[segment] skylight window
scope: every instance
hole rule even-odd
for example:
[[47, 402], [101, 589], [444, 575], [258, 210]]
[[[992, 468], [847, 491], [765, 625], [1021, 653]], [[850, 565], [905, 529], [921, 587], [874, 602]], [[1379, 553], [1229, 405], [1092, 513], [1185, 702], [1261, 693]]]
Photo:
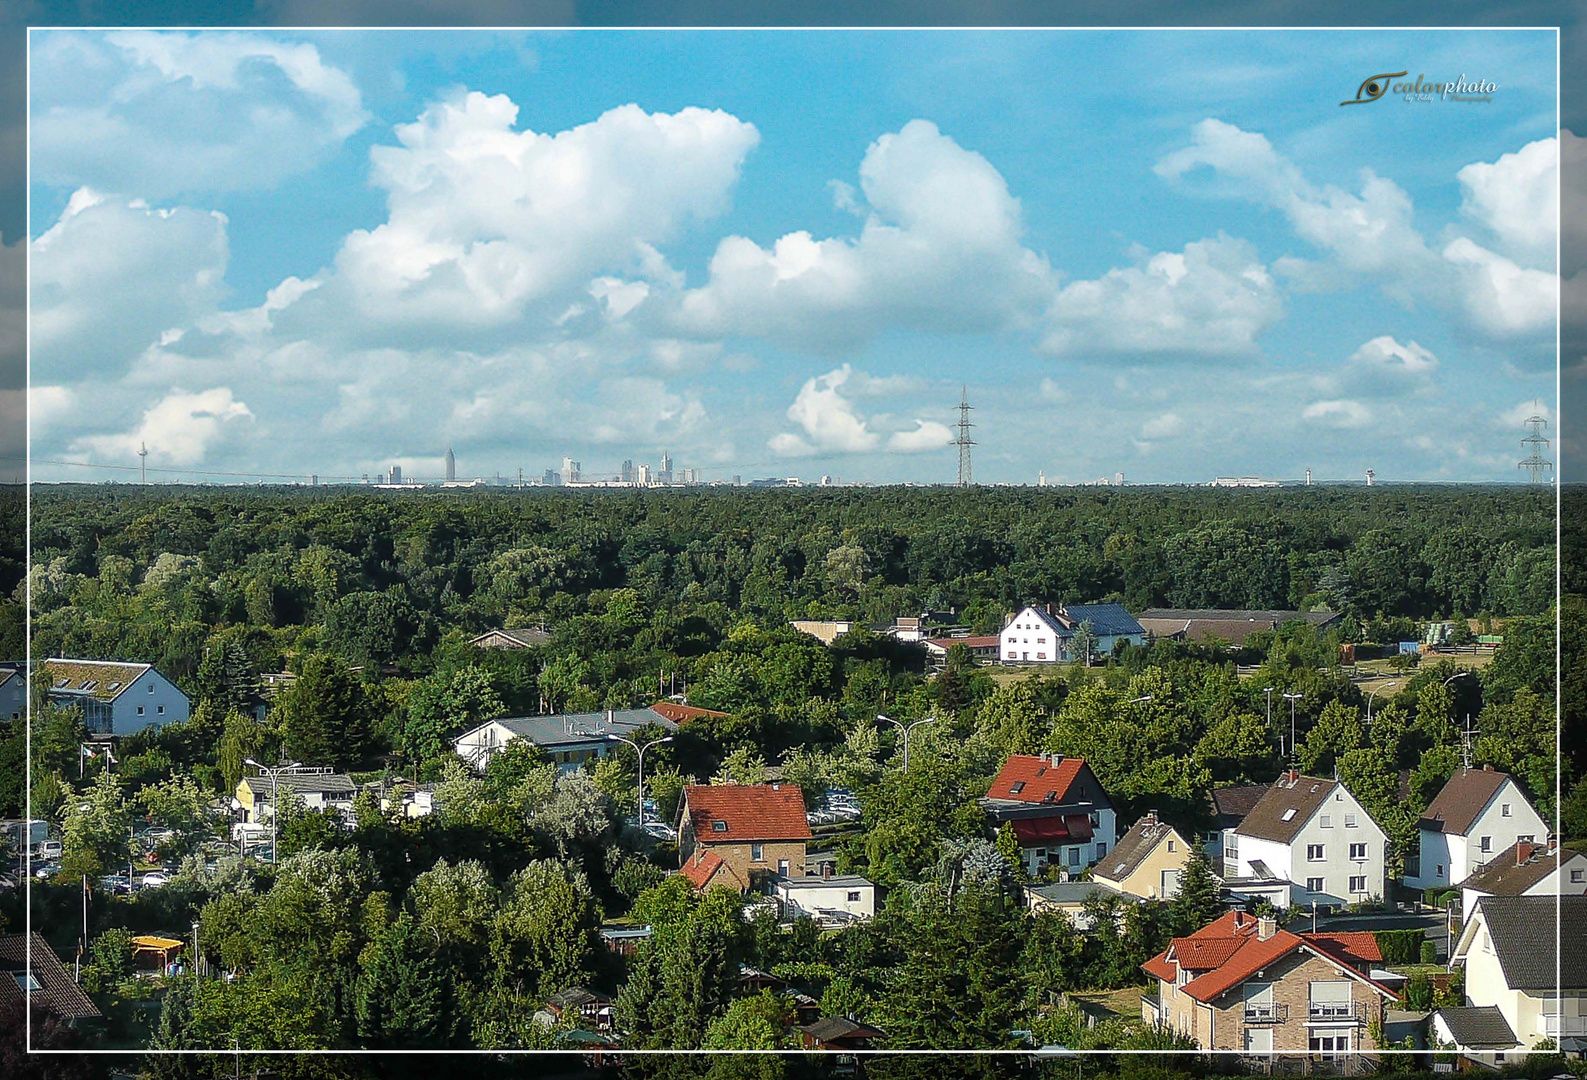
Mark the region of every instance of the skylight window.
[[1025, 781], [1017, 781], [1011, 784], [1010, 789], [1010, 794], [1018, 794], [1022, 792], [1025, 786]]
[[1287, 822], [1292, 820], [1298, 811], [1294, 808], [1290, 808], [1285, 811], [1281, 818], [1282, 821]]
[[712, 828], [713, 832], [724, 833], [728, 831], [728, 823], [724, 820], [712, 820]]

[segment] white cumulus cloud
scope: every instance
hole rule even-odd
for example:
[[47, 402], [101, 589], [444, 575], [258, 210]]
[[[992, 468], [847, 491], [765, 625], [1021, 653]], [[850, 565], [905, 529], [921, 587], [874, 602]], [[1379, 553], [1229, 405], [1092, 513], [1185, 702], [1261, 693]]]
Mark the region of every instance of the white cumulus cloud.
[[[755, 335], [811, 348], [856, 347], [891, 324], [953, 332], [993, 330], [1023, 319], [1050, 289], [1047, 261], [1020, 245], [1023, 224], [1020, 204], [992, 164], [922, 119], [872, 142], [859, 169], [867, 216], [859, 237], [816, 239], [807, 230], [785, 234], [767, 248], [741, 235], [722, 239], [711, 261], [709, 282], [684, 294], [672, 317], [680, 328], [699, 335]], [[852, 191], [847, 204], [857, 206]]]
[[315, 46], [256, 33], [119, 30], [107, 33], [61, 30], [42, 35], [32, 51], [32, 157], [35, 180], [64, 185], [88, 185], [164, 199], [183, 192], [263, 188], [312, 167], [363, 125], [367, 117], [357, 86], [346, 73], [324, 62]]
[[872, 429], [870, 420], [861, 413], [852, 398], [856, 389], [878, 395], [890, 384], [895, 390], [913, 383], [874, 378], [845, 365], [806, 381], [785, 414], [801, 431], [777, 433], [768, 442], [768, 446], [781, 456], [808, 456], [820, 453], [863, 453], [884, 449], [897, 453], [917, 453], [941, 449], [952, 440], [952, 432], [941, 422], [915, 418], [913, 428], [894, 431], [884, 439], [883, 433]]
[[1047, 316], [1051, 328], [1041, 346], [1047, 352], [1067, 355], [1148, 353], [1210, 357], [1246, 356], [1255, 352], [1257, 337], [1283, 317], [1283, 307], [1272, 280], [1250, 243], [1222, 236], [1187, 244], [1182, 252], [1159, 252], [1135, 266], [1113, 269], [1099, 279], [1072, 282], [1057, 292]]
[[144, 412], [141, 422], [133, 429], [122, 434], [85, 436], [71, 443], [72, 452], [88, 452], [97, 457], [130, 462], [142, 445], [147, 447], [151, 464], [184, 466], [202, 463], [210, 446], [220, 439], [228, 426], [254, 416], [245, 403], [235, 399], [229, 387], [219, 387], [194, 393], [174, 388], [164, 397]]
[[1351, 429], [1365, 427], [1373, 421], [1370, 409], [1358, 401], [1347, 399], [1314, 401], [1302, 410], [1302, 419], [1328, 427], [1343, 429]]
[[1557, 234], [1555, 223], [1560, 191], [1558, 160], [1561, 145], [1556, 138], [1548, 138], [1531, 142], [1518, 151], [1502, 155], [1494, 162], [1476, 162], [1461, 168], [1457, 175], [1463, 192], [1462, 213], [1483, 225], [1493, 234], [1502, 252], [1531, 267], [1553, 267]]
[[1402, 344], [1390, 335], [1382, 335], [1366, 342], [1350, 356], [1343, 372], [1344, 385], [1353, 392], [1386, 395], [1410, 393], [1427, 389], [1440, 364], [1435, 355], [1414, 341]]

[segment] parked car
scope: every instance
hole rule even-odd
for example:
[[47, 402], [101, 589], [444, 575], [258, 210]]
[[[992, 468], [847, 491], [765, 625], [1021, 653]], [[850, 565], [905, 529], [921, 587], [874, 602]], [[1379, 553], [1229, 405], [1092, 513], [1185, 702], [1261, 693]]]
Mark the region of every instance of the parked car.
[[139, 880], [141, 886], [145, 888], [156, 888], [165, 886], [172, 879], [162, 871], [154, 871], [143, 874]]
[[663, 822], [657, 821], [648, 821], [644, 827], [644, 831], [649, 835], [658, 839], [670, 841], [677, 841], [677, 834], [675, 829]]
[[133, 891], [132, 881], [127, 875], [117, 874], [104, 876], [100, 880], [101, 887], [105, 892], [115, 895], [127, 895]]
[[0, 891], [8, 891], [16, 889], [18, 887], [16, 879], [10, 875], [6, 874], [0, 874]]
[[57, 863], [48, 863], [35, 867], [33, 874], [34, 878], [38, 880], [46, 880], [56, 875], [60, 870], [60, 865]]

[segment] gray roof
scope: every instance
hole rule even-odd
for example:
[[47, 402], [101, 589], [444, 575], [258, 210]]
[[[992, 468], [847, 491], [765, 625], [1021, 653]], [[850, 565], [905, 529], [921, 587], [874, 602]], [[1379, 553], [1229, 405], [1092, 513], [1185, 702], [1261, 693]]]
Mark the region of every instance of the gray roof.
[[[35, 932], [27, 935], [21, 933], [0, 935], [0, 965], [6, 969], [0, 976], [0, 1005], [8, 1005], [29, 998], [33, 1005], [68, 1021], [101, 1016], [99, 1010], [73, 980], [72, 975], [42, 936]], [[25, 995], [21, 984], [10, 972], [21, 972], [26, 968], [37, 983], [37, 988]]]
[[778, 881], [778, 886], [792, 888], [809, 888], [832, 887], [849, 888], [874, 887], [874, 883], [860, 876], [854, 875], [842, 875], [825, 878], [814, 876], [783, 878]]
[[1057, 904], [1079, 904], [1097, 895], [1117, 897], [1128, 902], [1138, 902], [1139, 898], [1097, 882], [1089, 881], [1069, 881], [1026, 886], [1027, 893]]
[[1169, 833], [1175, 832], [1173, 826], [1152, 816], [1139, 819], [1103, 859], [1098, 862], [1095, 873], [1105, 875], [1108, 879], [1118, 881], [1131, 875]]
[[1269, 840], [1289, 844], [1339, 785], [1337, 781], [1303, 775], [1293, 776], [1286, 773], [1266, 791], [1234, 830], [1237, 835]]
[[1145, 633], [1144, 628], [1122, 605], [1116, 604], [1066, 605], [1063, 613], [1077, 624], [1090, 622], [1095, 633], [1102, 635], [1141, 635]]
[[509, 718], [501, 718], [491, 721], [542, 747], [581, 746], [604, 741], [605, 732], [629, 737], [649, 725], [658, 725], [676, 731], [677, 725], [649, 707], [570, 714]]
[[[1587, 991], [1587, 895], [1562, 896], [1490, 896], [1479, 898], [1474, 913], [1481, 912], [1508, 986], [1513, 990], [1536, 991], [1544, 990]], [[1563, 954], [1557, 947], [1563, 942]], [[1559, 940], [1554, 932], [1558, 925]]]
[[1503, 1050], [1520, 1045], [1500, 1009], [1496, 1006], [1447, 1007], [1436, 1010], [1436, 1015], [1441, 1016], [1458, 1046], [1470, 1050]]
[[1288, 621], [1300, 620], [1317, 627], [1325, 626], [1340, 618], [1339, 614], [1331, 611], [1305, 611], [1270, 609], [1264, 610], [1232, 609], [1163, 609], [1153, 608], [1141, 612], [1141, 619], [1185, 621], [1249, 621], [1270, 623], [1281, 625]]
[[[1524, 852], [1519, 842], [1507, 848], [1458, 884], [1459, 888], [1491, 895], [1506, 896], [1522, 896], [1560, 867], [1561, 852], [1557, 847], [1550, 851], [1545, 844], [1527, 844]], [[1567, 864], [1577, 863], [1585, 858], [1580, 851], [1569, 851], [1565, 860]]]
[[350, 777], [342, 774], [318, 774], [284, 773], [275, 777], [274, 784], [269, 776], [258, 775], [246, 777], [255, 795], [268, 799], [272, 790], [290, 790], [300, 793], [344, 794], [350, 797], [356, 794], [357, 789]]

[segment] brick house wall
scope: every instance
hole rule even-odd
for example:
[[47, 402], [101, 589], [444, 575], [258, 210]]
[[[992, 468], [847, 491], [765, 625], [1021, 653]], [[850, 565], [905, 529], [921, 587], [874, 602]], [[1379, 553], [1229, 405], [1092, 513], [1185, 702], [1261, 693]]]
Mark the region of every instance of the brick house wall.
[[[769, 841], [762, 843], [738, 840], [721, 843], [695, 841], [701, 849], [714, 853], [744, 881], [750, 882], [756, 874], [774, 874], [778, 872], [780, 860], [788, 860], [787, 876], [802, 878], [805, 874], [806, 843], [802, 841]], [[760, 847], [760, 859], [754, 859], [755, 847]], [[692, 850], [686, 858], [694, 858]]]
[[[1339, 971], [1336, 967], [1307, 952], [1284, 957], [1268, 970], [1264, 979], [1272, 988], [1272, 1003], [1279, 1008], [1275, 1020], [1248, 1026], [1271, 1028], [1274, 1053], [1303, 1053], [1308, 1052], [1310, 1031], [1349, 1032], [1351, 1051], [1377, 1050], [1367, 1028], [1371, 1020], [1382, 1020], [1385, 999], [1379, 992]], [[1245, 985], [1235, 987], [1212, 1001], [1210, 1018], [1202, 1007], [1204, 1031], [1196, 1033], [1203, 1048], [1242, 1051], [1245, 1047]], [[1349, 1017], [1335, 1021], [1310, 1023], [1310, 984], [1314, 981], [1349, 982], [1350, 998]]]

